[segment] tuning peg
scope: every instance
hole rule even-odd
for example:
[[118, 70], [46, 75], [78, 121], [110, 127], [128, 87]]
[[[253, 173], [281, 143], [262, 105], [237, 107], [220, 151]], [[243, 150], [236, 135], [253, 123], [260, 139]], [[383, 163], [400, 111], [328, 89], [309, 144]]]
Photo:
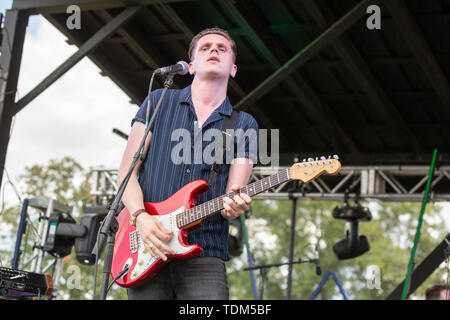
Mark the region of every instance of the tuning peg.
[[306, 161], [306, 159], [303, 159], [303, 163], [307, 162]]
[[325, 156], [321, 156], [320, 159], [322, 160], [326, 160], [326, 157]]
[[337, 160], [339, 160], [339, 156], [337, 155], [333, 155], [333, 158]]
[[312, 158], [308, 158], [308, 162], [313, 162], [315, 160]]

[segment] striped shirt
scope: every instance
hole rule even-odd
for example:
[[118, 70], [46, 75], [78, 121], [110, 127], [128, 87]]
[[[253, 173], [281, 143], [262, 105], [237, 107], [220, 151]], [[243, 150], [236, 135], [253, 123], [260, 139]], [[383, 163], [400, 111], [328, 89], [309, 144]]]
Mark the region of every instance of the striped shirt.
[[[180, 90], [171, 89], [167, 91], [151, 129], [152, 135], [150, 145], [145, 162], [141, 166], [139, 172], [139, 180], [145, 202], [159, 202], [167, 199], [187, 183], [199, 179], [209, 180], [212, 161], [206, 161], [208, 157], [199, 157], [199, 153], [208, 155], [207, 150], [211, 150], [211, 143], [215, 143], [214, 139], [208, 138], [208, 129], [220, 130], [225, 115], [230, 116], [233, 109], [227, 96], [219, 107], [215, 109], [200, 129], [196, 114], [192, 103], [190, 86]], [[213, 256], [218, 257], [225, 261], [229, 260], [228, 247], [229, 222], [219, 212], [210, 216], [203, 221], [203, 226], [190, 232], [188, 238], [188, 243], [200, 245], [203, 249], [202, 256]], [[246, 112], [240, 112], [235, 128], [240, 129], [244, 132], [254, 131], [257, 135], [233, 135], [233, 153], [231, 158], [251, 158], [256, 165], [257, 161], [258, 126], [254, 118]], [[225, 194], [230, 164], [230, 156], [225, 150], [223, 162], [218, 173], [214, 184], [211, 189], [201, 194], [197, 201], [197, 205]], [[163, 89], [159, 89], [152, 92], [150, 96], [150, 120]], [[146, 122], [147, 102], [147, 97], [132, 121]], [[214, 149], [210, 155], [215, 156]]]

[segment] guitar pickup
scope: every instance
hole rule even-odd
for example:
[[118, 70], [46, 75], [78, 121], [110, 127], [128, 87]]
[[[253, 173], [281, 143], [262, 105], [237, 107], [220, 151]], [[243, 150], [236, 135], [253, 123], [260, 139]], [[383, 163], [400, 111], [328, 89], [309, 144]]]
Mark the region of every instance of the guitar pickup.
[[136, 230], [134, 231], [129, 233], [129, 236], [130, 250], [132, 253], [136, 253], [138, 250], [140, 246], [140, 236], [138, 231]]

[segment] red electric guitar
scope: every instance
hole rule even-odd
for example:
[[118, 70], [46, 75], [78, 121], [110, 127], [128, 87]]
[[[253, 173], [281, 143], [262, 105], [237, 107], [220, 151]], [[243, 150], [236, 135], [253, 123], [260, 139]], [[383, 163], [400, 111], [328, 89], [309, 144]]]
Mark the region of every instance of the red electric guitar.
[[121, 287], [133, 287], [142, 284], [153, 276], [171, 259], [185, 259], [197, 256], [203, 251], [199, 245], [186, 243], [189, 231], [202, 225], [203, 219], [223, 209], [223, 197], [233, 198], [235, 194], [244, 193], [253, 196], [291, 180], [301, 180], [306, 183], [310, 182], [325, 172], [335, 174], [340, 171], [341, 165], [336, 156], [330, 157], [296, 163], [289, 168], [284, 169], [275, 174], [252, 183], [238, 190], [216, 198], [195, 207], [199, 195], [206, 190], [207, 180], [197, 180], [190, 182], [165, 201], [152, 203], [145, 203], [145, 208], [149, 214], [160, 220], [166, 229], [173, 232], [173, 237], [165, 243], [177, 253], [165, 255], [169, 258], [165, 263], [161, 258], [156, 259], [151, 256], [148, 249], [144, 246], [137, 229], [129, 223], [129, 213], [126, 208], [121, 211], [117, 218], [119, 229], [116, 235], [111, 273], [114, 280], [123, 270], [128, 270], [115, 282]]

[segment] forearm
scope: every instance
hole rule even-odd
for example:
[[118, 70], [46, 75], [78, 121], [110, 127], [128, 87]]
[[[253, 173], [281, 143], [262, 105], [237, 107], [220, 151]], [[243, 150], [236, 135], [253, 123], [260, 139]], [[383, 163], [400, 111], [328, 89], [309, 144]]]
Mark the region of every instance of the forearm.
[[121, 200], [127, 209], [131, 213], [135, 212], [139, 209], [144, 208], [144, 202], [142, 190], [136, 176], [132, 175], [129, 180]]
[[[135, 122], [130, 133], [130, 134], [118, 172], [117, 181], [119, 186], [131, 167], [135, 153], [139, 146], [143, 137], [145, 129], [145, 125], [139, 122]], [[145, 208], [144, 207], [143, 193], [138, 180], [138, 170], [143, 161], [139, 160], [136, 165], [133, 171], [121, 200], [124, 204], [130, 213], [132, 213], [139, 209]], [[147, 137], [144, 149], [143, 154], [147, 153], [152, 134], [151, 131]]]
[[252, 171], [253, 165], [252, 161], [249, 159], [245, 159], [241, 158], [239, 159], [234, 159], [231, 164], [230, 167], [229, 175], [226, 188], [226, 193], [232, 192], [232, 186], [237, 185], [242, 186], [240, 187], [246, 186], [248, 182]]
[[[232, 191], [236, 191], [247, 184], [250, 177], [253, 165], [252, 161], [249, 159], [234, 159], [231, 164], [230, 169], [226, 190], [226, 194]], [[247, 194], [242, 193], [234, 196], [234, 198], [230, 199], [227, 197], [224, 198], [224, 209], [220, 212], [224, 218], [228, 220], [233, 219], [244, 213], [248, 210], [252, 200]]]

